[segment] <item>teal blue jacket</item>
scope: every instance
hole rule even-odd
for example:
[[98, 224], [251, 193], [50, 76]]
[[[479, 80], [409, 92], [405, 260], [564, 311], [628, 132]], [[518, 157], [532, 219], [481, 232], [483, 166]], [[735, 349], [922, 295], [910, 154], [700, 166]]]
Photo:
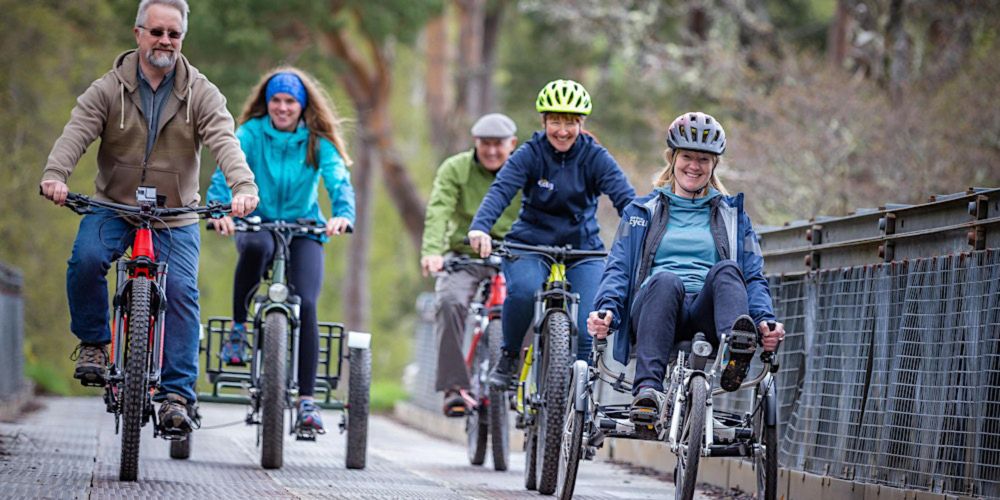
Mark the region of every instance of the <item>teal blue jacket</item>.
[[[265, 221], [283, 220], [292, 221], [301, 218], [313, 219], [322, 223], [326, 221], [318, 202], [318, 185], [321, 177], [329, 196], [332, 217], [343, 217], [355, 223], [355, 198], [349, 172], [341, 156], [331, 142], [321, 137], [317, 140], [318, 154], [318, 169], [306, 164], [309, 131], [303, 122], [292, 132], [281, 131], [274, 128], [269, 117], [265, 115], [248, 121], [239, 127], [236, 134], [259, 189], [260, 202], [253, 214]], [[228, 203], [231, 199], [231, 192], [220, 169], [216, 168], [207, 193], [207, 200]]]

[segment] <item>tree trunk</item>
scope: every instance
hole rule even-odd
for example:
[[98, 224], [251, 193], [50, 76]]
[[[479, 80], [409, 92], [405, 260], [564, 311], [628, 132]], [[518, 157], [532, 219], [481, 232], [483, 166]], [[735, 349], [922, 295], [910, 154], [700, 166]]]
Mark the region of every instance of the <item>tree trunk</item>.
[[[375, 163], [374, 148], [363, 131], [359, 136], [356, 161], [352, 169], [352, 182], [356, 196], [356, 219], [350, 245], [346, 281], [344, 291], [345, 296], [344, 313], [346, 326], [350, 330], [370, 332], [370, 316], [369, 259], [371, 246], [373, 201], [372, 176]], [[364, 120], [362, 116], [361, 123], [364, 131]]]
[[848, 46], [848, 26], [851, 18], [850, 13], [850, 7], [847, 0], [838, 0], [834, 18], [828, 32], [827, 45], [827, 58], [830, 64], [837, 68], [842, 68], [846, 58]]
[[911, 59], [910, 41], [904, 27], [904, 12], [905, 4], [904, 0], [892, 0], [889, 9], [889, 17], [886, 30], [890, 56], [888, 76], [888, 85], [890, 99], [895, 106], [902, 104], [904, 93], [908, 84]]
[[452, 152], [451, 148], [455, 141], [450, 104], [453, 100], [451, 49], [448, 39], [448, 16], [442, 15], [431, 21], [425, 29], [427, 71], [425, 78], [425, 93], [431, 128], [431, 140], [439, 156], [446, 156]]
[[481, 90], [479, 109], [484, 113], [498, 111], [498, 104], [495, 87], [492, 79], [497, 63], [497, 55], [498, 37], [502, 23], [506, 2], [494, 2], [487, 9], [483, 23], [482, 60], [483, 70], [480, 76], [479, 86]]
[[[485, 0], [459, 0], [455, 3], [458, 8], [460, 31], [458, 47], [458, 66], [455, 73], [456, 81], [455, 122], [460, 130], [464, 130], [484, 111], [480, 108], [482, 91], [481, 84], [484, 71], [483, 62]], [[457, 142], [452, 149], [459, 148]]]

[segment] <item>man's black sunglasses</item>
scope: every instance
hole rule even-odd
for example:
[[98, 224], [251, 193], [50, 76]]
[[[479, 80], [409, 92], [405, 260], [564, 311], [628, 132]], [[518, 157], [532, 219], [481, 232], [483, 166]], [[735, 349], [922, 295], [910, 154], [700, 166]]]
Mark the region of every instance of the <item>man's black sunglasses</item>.
[[142, 25], [138, 25], [137, 27], [145, 30], [151, 35], [155, 38], [161, 38], [165, 32], [170, 39], [181, 39], [184, 33], [180, 32], [171, 30], [166, 30], [162, 28], [155, 28], [149, 29]]

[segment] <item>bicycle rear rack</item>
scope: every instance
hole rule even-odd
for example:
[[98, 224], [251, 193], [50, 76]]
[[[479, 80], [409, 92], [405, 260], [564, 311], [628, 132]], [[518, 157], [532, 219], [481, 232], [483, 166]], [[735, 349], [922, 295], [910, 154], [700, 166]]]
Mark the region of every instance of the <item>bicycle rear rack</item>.
[[[218, 354], [223, 343], [231, 333], [232, 319], [225, 317], [211, 317], [203, 327], [203, 334], [201, 350], [206, 375], [212, 391], [199, 393], [199, 401], [241, 404], [250, 404], [248, 393], [251, 381], [249, 361], [244, 367], [229, 366], [223, 363]], [[333, 392], [338, 388], [346, 347], [345, 340], [345, 328], [343, 324], [331, 322], [319, 322], [319, 358], [315, 389], [316, 402], [322, 409], [345, 409], [345, 403], [335, 398]], [[247, 340], [252, 346], [255, 334], [251, 328], [247, 330]], [[289, 356], [293, 355], [289, 346]]]

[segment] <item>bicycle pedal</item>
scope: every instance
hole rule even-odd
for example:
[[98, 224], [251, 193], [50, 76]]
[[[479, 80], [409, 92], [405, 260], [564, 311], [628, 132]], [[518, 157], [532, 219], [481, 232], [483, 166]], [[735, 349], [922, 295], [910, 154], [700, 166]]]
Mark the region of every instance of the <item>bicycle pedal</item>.
[[300, 430], [296, 432], [296, 441], [316, 441], [316, 432]]
[[105, 377], [101, 374], [93, 372], [86, 372], [88, 373], [78, 374], [74, 378], [80, 380], [81, 385], [88, 387], [103, 387], [105, 384]]
[[657, 410], [654, 408], [640, 407], [638, 408], [634, 408], [630, 411], [629, 418], [634, 423], [647, 425], [651, 428], [658, 419]]

